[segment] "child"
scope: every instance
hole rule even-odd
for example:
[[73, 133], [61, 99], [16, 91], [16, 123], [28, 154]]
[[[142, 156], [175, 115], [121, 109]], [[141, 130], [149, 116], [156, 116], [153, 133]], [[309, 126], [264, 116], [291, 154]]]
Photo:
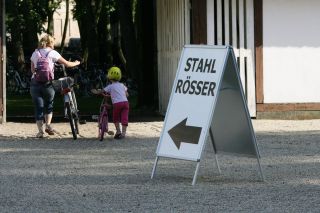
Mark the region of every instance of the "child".
[[[113, 121], [116, 129], [116, 133], [114, 137], [116, 139], [120, 139], [125, 138], [127, 126], [128, 126], [129, 103], [127, 98], [128, 96], [127, 87], [123, 84], [118, 81], [121, 79], [121, 69], [115, 66], [111, 67], [108, 71], [107, 78], [112, 82], [102, 90], [94, 90], [91, 92], [96, 93], [100, 93], [105, 92], [109, 94], [110, 94], [113, 106]], [[122, 132], [120, 128], [120, 123], [121, 121], [122, 130]]]

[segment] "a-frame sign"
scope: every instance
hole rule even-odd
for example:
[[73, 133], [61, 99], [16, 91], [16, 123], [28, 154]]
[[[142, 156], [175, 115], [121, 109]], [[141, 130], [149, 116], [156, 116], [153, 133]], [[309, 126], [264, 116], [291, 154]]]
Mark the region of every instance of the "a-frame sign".
[[228, 46], [186, 45], [183, 49], [175, 78], [163, 127], [156, 152], [157, 156], [152, 170], [151, 179], [154, 176], [159, 157], [165, 157], [193, 161], [197, 162], [196, 168], [192, 184], [195, 184], [202, 154], [207, 140], [210, 136], [213, 146], [218, 169], [220, 173], [219, 165], [217, 159], [217, 154], [223, 152], [257, 158], [260, 174], [263, 181], [264, 179], [260, 163], [260, 156], [250, 117], [245, 99], [239, 75], [239, 71], [232, 47]]

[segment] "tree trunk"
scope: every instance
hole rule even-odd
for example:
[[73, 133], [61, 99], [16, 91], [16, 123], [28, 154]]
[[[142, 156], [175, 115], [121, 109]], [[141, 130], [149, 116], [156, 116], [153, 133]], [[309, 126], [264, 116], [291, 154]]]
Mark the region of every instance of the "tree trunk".
[[139, 61], [140, 67], [139, 71], [141, 72], [139, 82], [139, 90], [138, 103], [141, 105], [152, 106], [156, 107], [158, 105], [157, 76], [155, 43], [156, 45], [155, 33], [154, 14], [154, 1], [150, 1], [138, 0], [136, 11], [136, 20], [137, 32], [139, 45]]
[[116, 1], [118, 11], [119, 11], [120, 28], [121, 32], [121, 40], [123, 45], [124, 55], [125, 55], [127, 64], [126, 65], [127, 76], [132, 78], [136, 80], [139, 79], [139, 73], [137, 72], [138, 60], [137, 49], [136, 36], [134, 28], [132, 12], [132, 1], [126, 0], [124, 1]]
[[99, 49], [97, 24], [99, 19], [101, 8], [102, 1], [98, 0], [94, 1], [94, 0], [89, 1], [87, 0], [75, 0], [76, 4], [76, 10], [79, 11], [77, 15], [77, 19], [79, 26], [80, 33], [81, 39], [81, 44], [83, 51], [83, 58], [85, 63], [99, 63]]
[[[23, 36], [22, 27], [21, 29], [22, 24], [18, 18], [15, 18], [13, 22], [10, 24], [12, 24], [11, 28], [14, 33], [12, 33], [12, 40], [11, 42], [13, 46], [12, 47], [12, 60], [11, 62], [13, 66], [14, 64], [15, 69], [19, 70], [23, 70], [24, 68], [24, 64], [25, 60], [24, 60], [23, 41]], [[14, 9], [14, 13], [19, 14], [20, 14], [18, 3], [19, 2], [15, 1], [14, 4], [15, 5], [13, 9]]]
[[27, 1], [26, 1], [24, 5], [24, 7], [26, 8], [22, 9], [23, 17], [24, 15], [25, 26], [28, 26], [23, 28], [23, 46], [25, 55], [30, 58], [31, 55], [35, 48], [37, 48], [38, 44], [38, 34], [37, 36], [38, 30], [38, 26], [36, 21], [33, 16], [30, 16], [30, 10], [32, 10], [33, 6], [31, 2]]
[[66, 14], [64, 26], [63, 33], [61, 41], [61, 45], [60, 46], [61, 50], [61, 54], [63, 53], [65, 41], [67, 31], [68, 27], [69, 17], [69, 0], [66, 0], [65, 5], [66, 3]]
[[52, 6], [54, 0], [49, 0], [48, 3], [47, 11], [48, 17], [48, 23], [46, 32], [51, 35], [53, 35], [53, 18], [54, 10], [53, 10], [49, 7], [51, 3]]
[[121, 67], [122, 72], [126, 73], [126, 69], [127, 65], [126, 59], [123, 53], [122, 48], [121, 41], [120, 24], [118, 21], [115, 26], [115, 28], [116, 34], [115, 32], [116, 37], [114, 38], [115, 48], [114, 54], [117, 56], [118, 60], [119, 61], [114, 61], [114, 65], [115, 64], [120, 67]]
[[110, 23], [110, 14], [108, 10], [107, 9], [106, 1], [103, 1], [102, 8], [99, 19], [98, 26], [99, 46], [100, 61], [98, 61], [102, 64], [106, 64], [108, 67], [113, 64], [112, 47]]

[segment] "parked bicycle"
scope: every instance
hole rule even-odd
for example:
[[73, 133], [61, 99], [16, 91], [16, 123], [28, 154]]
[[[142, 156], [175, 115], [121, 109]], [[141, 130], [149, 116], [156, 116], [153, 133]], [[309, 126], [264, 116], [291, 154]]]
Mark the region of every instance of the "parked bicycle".
[[93, 95], [91, 92], [92, 89], [97, 89], [105, 87], [105, 86], [107, 82], [106, 76], [104, 71], [107, 68], [103, 65], [95, 64], [90, 64], [86, 67], [83, 65], [81, 65], [76, 68], [76, 72], [74, 72], [74, 75], [72, 75], [79, 85], [79, 89], [77, 94], [81, 95], [82, 96], [89, 96]]
[[73, 135], [73, 139], [76, 140], [79, 133], [79, 118], [78, 109], [74, 88], [76, 86], [75, 82], [73, 78], [67, 76], [64, 65], [54, 65], [59, 69], [61, 69], [64, 75], [64, 77], [52, 81], [53, 87], [54, 87], [56, 92], [60, 92], [63, 97], [64, 103], [64, 113], [65, 117], [69, 120], [70, 125], [72, 134]]
[[25, 75], [21, 75], [13, 66], [8, 66], [6, 76], [6, 87], [8, 92], [14, 94], [26, 94], [29, 92], [30, 86], [30, 76]]

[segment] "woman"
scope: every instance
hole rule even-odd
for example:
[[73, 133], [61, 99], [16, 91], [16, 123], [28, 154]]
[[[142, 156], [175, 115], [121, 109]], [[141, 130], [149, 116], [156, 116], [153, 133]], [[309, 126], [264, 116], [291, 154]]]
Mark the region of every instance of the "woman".
[[55, 92], [52, 85], [50, 80], [46, 81], [39, 81], [35, 78], [36, 74], [38, 59], [44, 56], [47, 56], [49, 62], [48, 65], [51, 70], [52, 74], [52, 78], [54, 78], [54, 63], [58, 62], [59, 63], [63, 64], [67, 67], [72, 67], [76, 66], [81, 63], [78, 61], [71, 62], [64, 59], [58, 52], [54, 50], [54, 38], [48, 34], [43, 36], [40, 40], [38, 49], [34, 51], [31, 57], [31, 70], [32, 74], [31, 81], [30, 91], [35, 108], [35, 118], [38, 129], [37, 138], [43, 138], [44, 134], [43, 127], [44, 123], [42, 122], [45, 121], [45, 132], [50, 135], [54, 135], [54, 131], [51, 126], [51, 122], [53, 114], [53, 103]]

